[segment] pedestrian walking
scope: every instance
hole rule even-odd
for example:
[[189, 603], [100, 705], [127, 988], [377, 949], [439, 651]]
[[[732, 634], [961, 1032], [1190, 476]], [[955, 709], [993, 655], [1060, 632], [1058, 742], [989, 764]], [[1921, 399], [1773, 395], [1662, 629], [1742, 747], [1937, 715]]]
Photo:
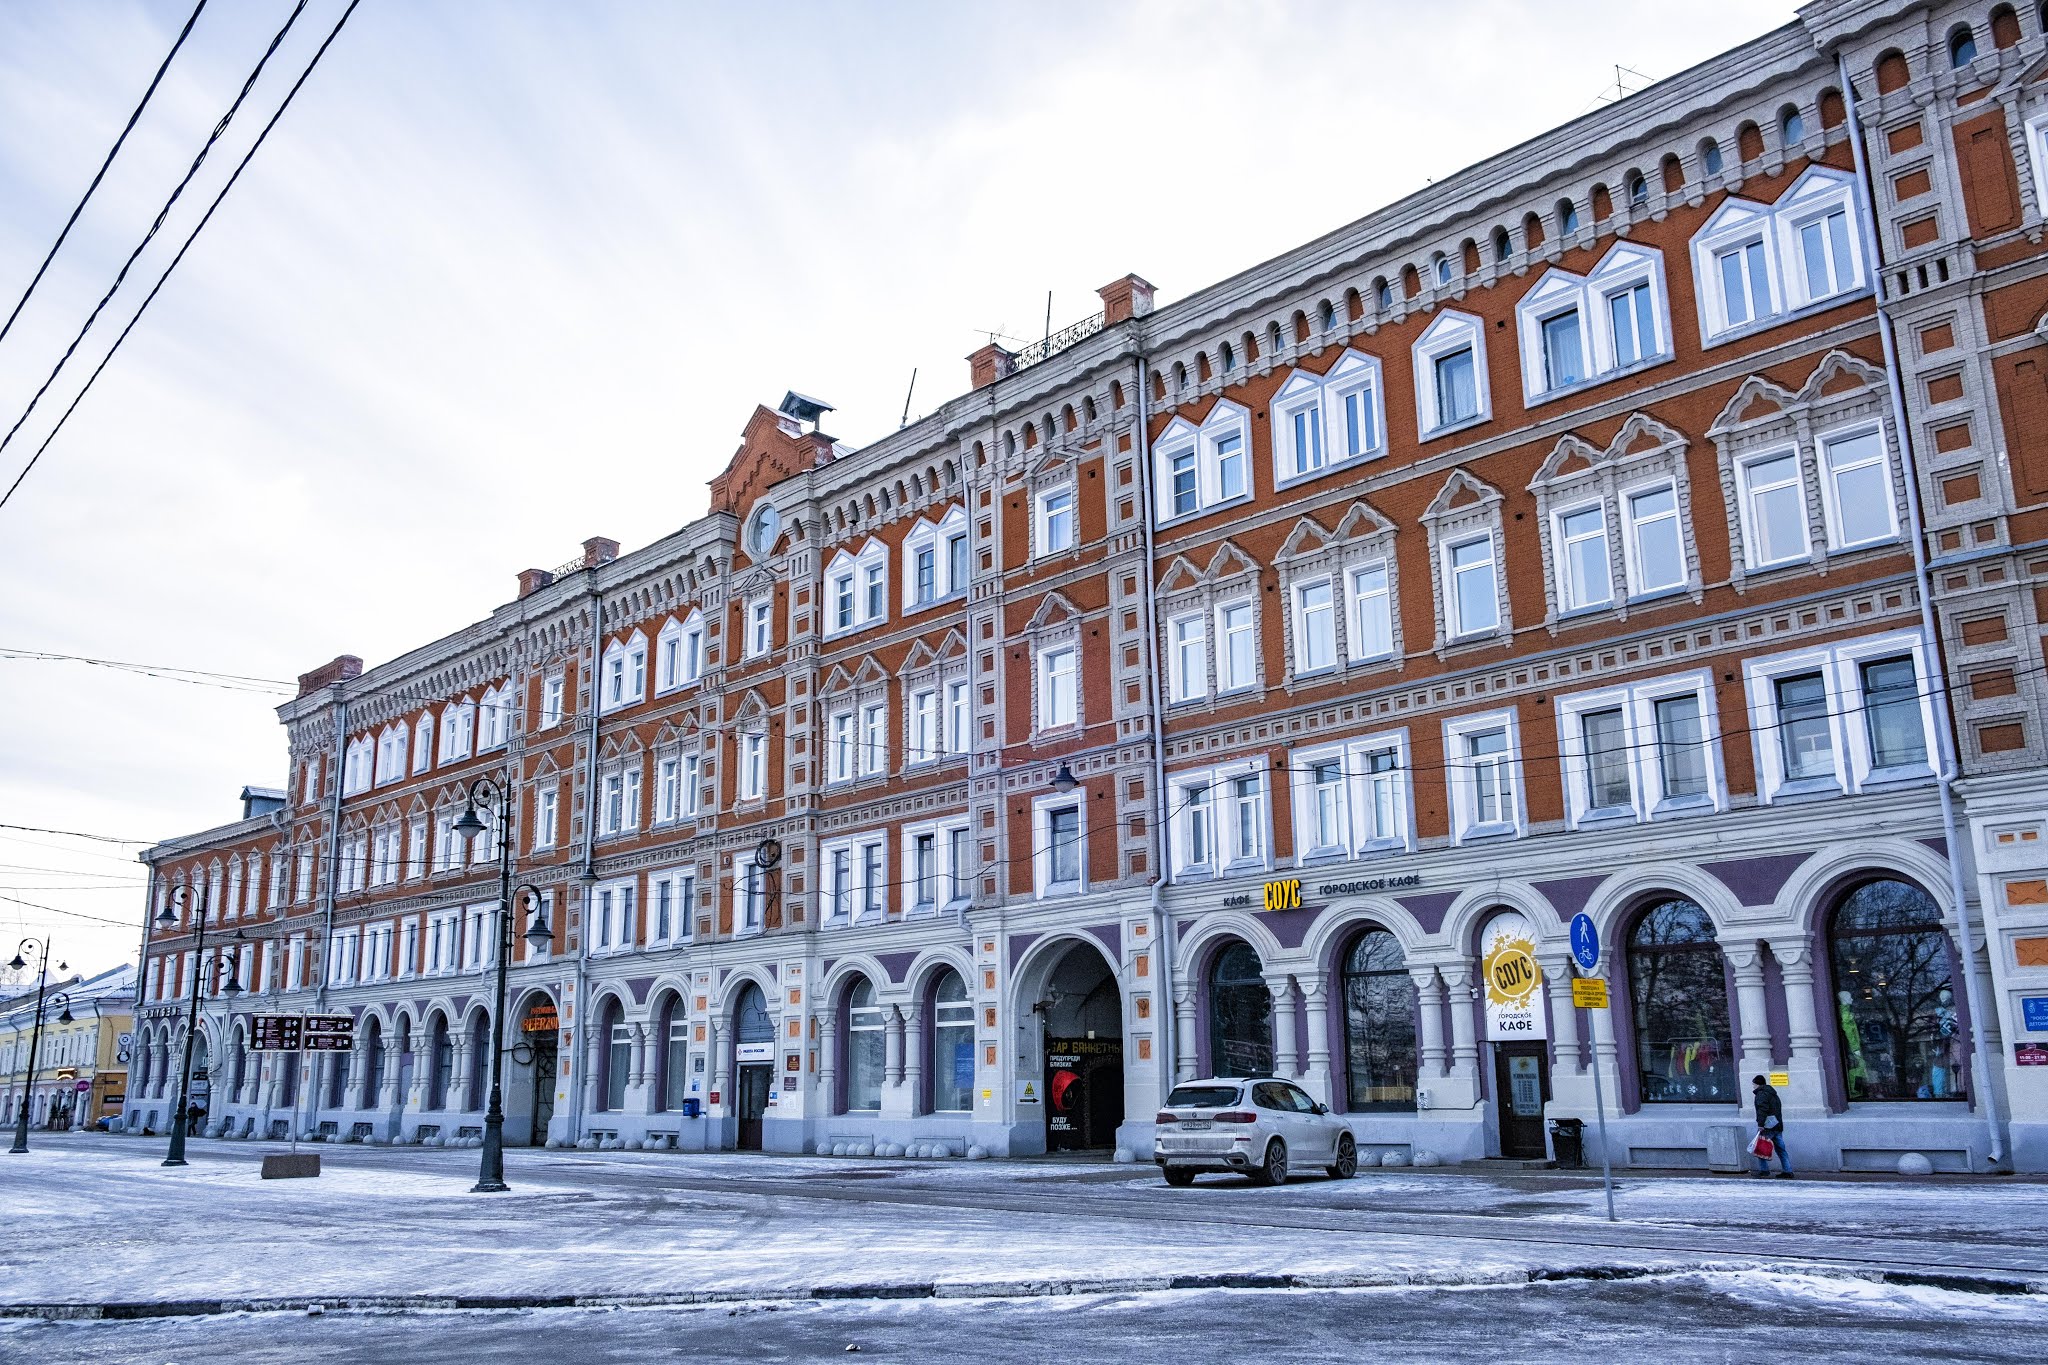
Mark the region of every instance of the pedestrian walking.
[[1755, 1178], [1764, 1178], [1769, 1174], [1769, 1158], [1774, 1154], [1780, 1165], [1779, 1178], [1790, 1180], [1793, 1176], [1785, 1143], [1781, 1098], [1763, 1074], [1753, 1076], [1754, 1113], [1758, 1132], [1751, 1145], [1751, 1152], [1756, 1161]]

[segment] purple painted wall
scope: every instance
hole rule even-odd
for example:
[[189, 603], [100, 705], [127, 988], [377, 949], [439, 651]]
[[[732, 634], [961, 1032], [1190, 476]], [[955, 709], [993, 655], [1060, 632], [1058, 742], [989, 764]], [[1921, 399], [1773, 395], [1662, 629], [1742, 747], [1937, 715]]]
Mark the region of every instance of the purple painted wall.
[[917, 955], [913, 952], [897, 952], [895, 953], [877, 954], [875, 960], [887, 975], [892, 984], [902, 984], [909, 966]]
[[1560, 922], [1568, 923], [1574, 915], [1582, 911], [1593, 892], [1607, 879], [1604, 875], [1568, 878], [1536, 883], [1535, 888], [1553, 907]]
[[1422, 932], [1432, 934], [1440, 931], [1447, 911], [1457, 898], [1457, 893], [1432, 893], [1418, 896], [1397, 898], [1397, 902], [1410, 912], [1417, 922]]
[[1702, 869], [1720, 881], [1746, 906], [1768, 905], [1773, 902], [1784, 885], [1808, 859], [1810, 853], [1799, 853], [1702, 864]]

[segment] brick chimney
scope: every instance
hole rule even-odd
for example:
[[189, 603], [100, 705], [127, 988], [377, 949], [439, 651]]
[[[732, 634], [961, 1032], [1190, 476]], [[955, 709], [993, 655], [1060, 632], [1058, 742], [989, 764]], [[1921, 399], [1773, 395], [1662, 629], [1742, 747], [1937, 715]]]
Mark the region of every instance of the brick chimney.
[[975, 389], [988, 386], [1012, 374], [1015, 368], [1014, 354], [992, 341], [969, 355], [971, 370], [971, 387]]
[[522, 599], [552, 584], [555, 576], [550, 571], [537, 568], [530, 568], [520, 572], [518, 579], [519, 586], [518, 597]]
[[1149, 314], [1153, 309], [1154, 286], [1132, 273], [1101, 287], [1097, 292], [1103, 303], [1105, 316], [1104, 326], [1113, 326], [1132, 318]]
[[363, 667], [362, 660], [355, 656], [338, 656], [330, 662], [299, 676], [299, 686], [298, 697], [302, 698], [333, 684], [353, 679], [360, 676]]
[[584, 540], [583, 545], [584, 556], [583, 567], [587, 569], [595, 568], [613, 561], [619, 556], [620, 546], [618, 541], [603, 537], [594, 537]]

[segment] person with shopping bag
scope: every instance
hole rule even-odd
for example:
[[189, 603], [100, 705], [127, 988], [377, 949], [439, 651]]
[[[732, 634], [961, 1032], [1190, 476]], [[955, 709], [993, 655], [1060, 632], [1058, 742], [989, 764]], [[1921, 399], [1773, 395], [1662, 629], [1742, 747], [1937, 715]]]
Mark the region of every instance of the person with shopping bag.
[[1757, 1132], [1750, 1145], [1750, 1151], [1756, 1162], [1755, 1178], [1765, 1178], [1769, 1172], [1769, 1161], [1774, 1154], [1780, 1165], [1779, 1179], [1794, 1178], [1785, 1144], [1781, 1099], [1764, 1075], [1753, 1076], [1753, 1098]]

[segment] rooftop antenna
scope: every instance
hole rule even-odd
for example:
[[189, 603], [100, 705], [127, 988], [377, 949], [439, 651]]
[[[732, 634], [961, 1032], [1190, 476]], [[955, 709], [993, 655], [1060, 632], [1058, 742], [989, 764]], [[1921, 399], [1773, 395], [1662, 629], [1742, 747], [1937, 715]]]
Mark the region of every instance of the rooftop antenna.
[[1046, 349], [1050, 351], [1050, 341], [1053, 295], [1053, 291], [1049, 290], [1046, 309], [1044, 335]]
[[899, 424], [899, 429], [907, 426], [910, 406], [914, 392], [915, 383], [918, 368], [914, 367], [907, 391], [902, 414]]

